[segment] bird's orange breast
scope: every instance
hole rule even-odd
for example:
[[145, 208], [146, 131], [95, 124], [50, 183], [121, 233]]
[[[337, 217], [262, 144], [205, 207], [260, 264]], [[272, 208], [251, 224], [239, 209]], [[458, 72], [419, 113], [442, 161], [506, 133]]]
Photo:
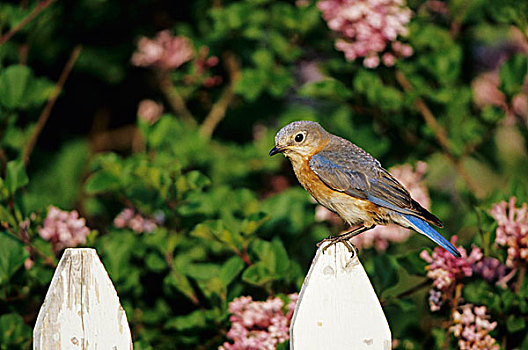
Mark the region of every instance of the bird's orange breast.
[[386, 221], [384, 210], [368, 200], [353, 197], [347, 194], [333, 189], [326, 185], [312, 170], [309, 165], [309, 159], [290, 159], [297, 178], [301, 184], [321, 205], [334, 212], [351, 225], [362, 224], [370, 226], [376, 223], [382, 223]]
[[293, 168], [297, 178], [301, 184], [318, 202], [320, 198], [329, 198], [336, 191], [327, 186], [312, 170], [309, 165], [309, 159], [304, 159], [299, 162], [292, 162]]

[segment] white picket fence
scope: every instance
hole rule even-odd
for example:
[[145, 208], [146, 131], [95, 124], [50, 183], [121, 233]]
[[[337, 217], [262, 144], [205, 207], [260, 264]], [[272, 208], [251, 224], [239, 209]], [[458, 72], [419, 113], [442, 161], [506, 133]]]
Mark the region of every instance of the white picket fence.
[[340, 349], [377, 349], [384, 350], [391, 349], [391, 333], [379, 301], [367, 275], [358, 258], [357, 254], [353, 257], [344, 244], [340, 243], [326, 249], [323, 255], [324, 243], [318, 250], [303, 284], [293, 317], [290, 329], [290, 349], [301, 350]]
[[127, 350], [133, 349], [131, 335], [125, 312], [121, 306], [115, 289], [104, 267], [96, 253], [95, 249], [81, 248], [83, 249], [66, 249], [55, 272], [44, 302], [38, 315], [33, 334], [33, 349], [44, 350], [92, 349]]
[[[322, 252], [323, 246], [318, 249], [300, 293], [290, 329], [290, 349], [303, 350], [331, 349], [336, 350], [353, 349], [386, 350], [391, 348], [391, 333], [379, 301], [365, 272], [357, 256], [353, 257], [343, 244], [338, 244]], [[33, 336], [33, 349], [40, 350], [99, 349], [128, 350], [133, 348], [131, 335], [125, 312], [121, 306], [115, 289], [95, 250], [86, 248], [66, 249], [56, 270], [35, 324]]]

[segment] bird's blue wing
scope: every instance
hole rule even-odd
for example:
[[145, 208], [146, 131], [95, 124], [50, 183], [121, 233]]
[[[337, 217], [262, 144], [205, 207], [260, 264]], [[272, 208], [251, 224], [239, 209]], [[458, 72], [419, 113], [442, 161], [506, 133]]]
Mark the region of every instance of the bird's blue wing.
[[313, 156], [310, 160], [310, 167], [326, 185], [334, 189], [362, 199], [367, 199], [376, 204], [396, 211], [408, 213], [413, 212], [408, 210], [412, 208], [412, 199], [406, 189], [385, 170], [380, 166], [378, 162], [367, 153], [360, 153], [355, 149], [346, 150], [341, 147], [340, 151], [328, 150], [323, 150]]
[[427, 221], [441, 227], [443, 223], [412, 199], [409, 193], [389, 172], [382, 168], [377, 160], [361, 149], [348, 141], [343, 140], [336, 145], [330, 145], [310, 158], [310, 167], [326, 185], [338, 191], [343, 192], [360, 199], [367, 199], [375, 204], [403, 214], [409, 214], [424, 218]]
[[328, 186], [338, 191], [343, 192], [355, 197], [363, 199], [367, 199], [367, 191], [370, 186], [368, 181], [368, 177], [362, 172], [353, 170], [344, 163], [336, 161], [336, 157], [324, 151], [318, 153], [311, 158], [309, 163], [310, 167], [319, 178]]

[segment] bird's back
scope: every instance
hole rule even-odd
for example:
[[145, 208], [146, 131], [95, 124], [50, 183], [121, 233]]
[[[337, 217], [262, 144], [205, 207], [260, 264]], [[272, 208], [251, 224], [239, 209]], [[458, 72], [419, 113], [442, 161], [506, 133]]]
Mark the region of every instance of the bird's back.
[[311, 169], [316, 173], [323, 183], [334, 190], [343, 192], [355, 198], [369, 201], [381, 207], [390, 209], [399, 212], [419, 217], [439, 227], [443, 227], [441, 221], [415, 201], [401, 183], [392, 176], [388, 171], [381, 167], [380, 163], [368, 153], [348, 140], [339, 137], [333, 136], [327, 145], [310, 159]]

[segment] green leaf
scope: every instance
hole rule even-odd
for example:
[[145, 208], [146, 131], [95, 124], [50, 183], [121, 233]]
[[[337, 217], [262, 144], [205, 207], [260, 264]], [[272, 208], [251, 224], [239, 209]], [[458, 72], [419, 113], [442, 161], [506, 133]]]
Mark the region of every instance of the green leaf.
[[222, 282], [223, 286], [228, 286], [244, 268], [244, 263], [241, 258], [237, 256], [234, 256], [227, 261], [227, 262], [223, 264], [220, 270], [219, 277]]
[[31, 83], [28, 87], [24, 98], [27, 104], [36, 105], [40, 104], [48, 100], [53, 93], [56, 84], [52, 81], [46, 78], [33, 78]]
[[24, 349], [29, 347], [31, 336], [31, 328], [25, 324], [22, 318], [19, 314], [11, 313], [0, 316], [0, 349]]
[[176, 266], [175, 266], [170, 275], [165, 278], [164, 283], [175, 288], [176, 289], [191, 300], [195, 300], [196, 298], [194, 290], [188, 278], [181, 273]]
[[374, 258], [374, 271], [373, 280], [378, 287], [383, 291], [395, 285], [398, 281], [398, 276], [396, 263], [394, 258], [386, 254], [382, 254], [384, 255], [379, 255]]
[[155, 272], [160, 272], [166, 269], [167, 267], [167, 263], [159, 254], [155, 253], [150, 253], [146, 256], [145, 261], [146, 267], [150, 270], [154, 271]]
[[290, 264], [287, 253], [281, 241], [277, 238], [270, 242], [258, 239], [254, 241], [250, 248], [251, 252], [256, 255], [259, 261], [244, 271], [242, 278], [246, 282], [258, 285], [262, 285], [271, 281], [284, 277], [288, 272]]
[[513, 95], [521, 91], [524, 83], [527, 72], [528, 66], [527, 59], [526, 55], [522, 54], [515, 54], [509, 59], [505, 62], [501, 68], [499, 73], [500, 79], [500, 89], [508, 95]]
[[189, 190], [190, 189], [200, 189], [211, 184], [211, 182], [209, 178], [198, 171], [190, 171], [190, 172], [186, 174], [185, 178], [187, 182]]
[[272, 247], [274, 263], [273, 262], [274, 268], [273, 272], [280, 277], [284, 276], [287, 271], [289, 267], [289, 261], [287, 252], [279, 238], [275, 237], [272, 242]]
[[264, 89], [268, 81], [268, 76], [265, 70], [249, 68], [242, 70], [240, 79], [236, 83], [235, 88], [235, 92], [239, 94], [249, 101], [251, 102], [257, 99]]
[[24, 163], [20, 160], [14, 160], [16, 161], [11, 161], [7, 163], [5, 185], [10, 193], [14, 193], [18, 189], [26, 185], [30, 181], [26, 174], [25, 169]]
[[354, 95], [343, 83], [338, 80], [330, 78], [327, 78], [322, 80], [308, 83], [303, 85], [298, 92], [300, 96], [324, 99], [327, 100], [344, 101], [348, 99]]
[[408, 299], [394, 299], [394, 303], [400, 308], [403, 313], [407, 313], [413, 311], [417, 309], [417, 306], [415, 301]]
[[82, 140], [73, 140], [64, 144], [59, 151], [55, 152], [52, 157], [48, 158], [41, 162], [38, 168], [32, 171], [31, 180], [24, 194], [25, 204], [28, 212], [40, 210], [52, 203], [56, 206], [64, 208], [71, 208], [79, 198], [82, 188], [81, 184], [86, 170], [86, 164], [89, 158], [90, 148], [88, 141]]
[[526, 323], [523, 317], [514, 315], [509, 315], [506, 321], [506, 326], [508, 331], [512, 333], [519, 331], [525, 328], [526, 327]]
[[272, 275], [271, 275], [269, 270], [265, 263], [259, 262], [252, 265], [243, 272], [242, 278], [245, 282], [256, 285], [261, 286], [274, 280], [276, 278]]
[[408, 272], [406, 273], [417, 275], [424, 276], [426, 272], [425, 268], [428, 263], [422, 259], [414, 252], [397, 258], [398, 263]]
[[15, 219], [9, 210], [9, 209], [2, 205], [0, 205], [0, 222], [4, 222], [8, 223], [11, 227], [17, 227]]
[[23, 264], [26, 258], [29, 256], [22, 243], [10, 236], [3, 232], [0, 232], [0, 285], [3, 285], [9, 282], [10, 279], [13, 275]]
[[252, 58], [254, 62], [259, 68], [266, 69], [271, 69], [271, 68], [274, 64], [274, 60], [273, 56], [269, 51], [265, 50], [257, 50], [252, 54]]
[[180, 316], [175, 317], [169, 320], [165, 325], [165, 329], [174, 329], [180, 331], [186, 331], [205, 326], [207, 320], [206, 313], [202, 310], [196, 310], [186, 315]]
[[26, 90], [31, 79], [32, 73], [30, 69], [26, 66], [20, 65], [12, 65], [0, 71], [0, 103], [8, 108], [13, 108], [22, 107], [25, 103], [25, 96]]
[[117, 189], [121, 186], [121, 182], [120, 178], [113, 174], [104, 170], [95, 173], [90, 176], [87, 181], [85, 189], [88, 194], [94, 194], [103, 192]]

